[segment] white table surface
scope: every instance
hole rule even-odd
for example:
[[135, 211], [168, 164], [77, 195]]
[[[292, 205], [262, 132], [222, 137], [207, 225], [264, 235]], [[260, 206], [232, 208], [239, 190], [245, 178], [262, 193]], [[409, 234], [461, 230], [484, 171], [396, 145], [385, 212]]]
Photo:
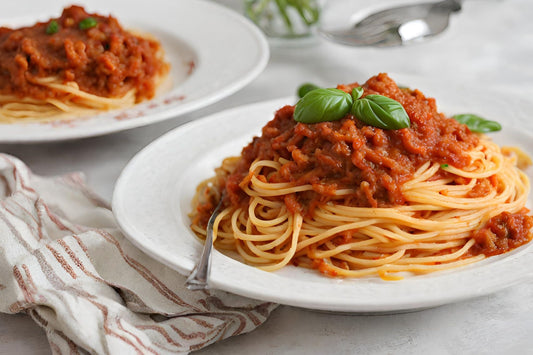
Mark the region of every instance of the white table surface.
[[[258, 101], [291, 95], [299, 84], [309, 81], [331, 86], [337, 83], [361, 81], [378, 72], [391, 72], [480, 85], [512, 91], [533, 98], [533, 0], [465, 0], [462, 12], [452, 18], [451, 27], [439, 37], [425, 43], [390, 49], [344, 47], [321, 41], [311, 46], [271, 46], [271, 59], [265, 71], [247, 87], [217, 104], [172, 120], [107, 136], [62, 143], [15, 145], [0, 145], [0, 151], [17, 156], [25, 161], [39, 175], [54, 175], [75, 171], [85, 172], [90, 186], [107, 199], [111, 198], [115, 182], [121, 170], [137, 151], [162, 134], [184, 123], [224, 109]], [[202, 354], [438, 354], [533, 354], [533, 281], [529, 280], [498, 293], [463, 302], [417, 312], [381, 316], [335, 315], [282, 306], [275, 311], [267, 322], [252, 333], [229, 339], [198, 352]], [[51, 354], [44, 332], [28, 316], [0, 314], [0, 354]], [[6, 2], [0, 6], [18, 10], [31, 9], [31, 1]], [[220, 0], [235, 8], [236, 0]]]

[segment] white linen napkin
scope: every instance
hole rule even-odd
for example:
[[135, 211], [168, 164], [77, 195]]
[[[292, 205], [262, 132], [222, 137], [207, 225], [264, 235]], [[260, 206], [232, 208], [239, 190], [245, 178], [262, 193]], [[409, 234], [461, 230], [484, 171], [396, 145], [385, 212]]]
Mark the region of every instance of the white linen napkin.
[[84, 353], [107, 354], [145, 353], [156, 354], [183, 354], [206, 346], [219, 340], [251, 331], [264, 322], [277, 305], [249, 299], [219, 291], [189, 291], [184, 287], [185, 277], [149, 257], [130, 243], [117, 228], [108, 204], [86, 187], [81, 173], [52, 178], [35, 176], [24, 163], [10, 155], [0, 154], [0, 311], [7, 313], [26, 312], [45, 330], [53, 353], [57, 354]]

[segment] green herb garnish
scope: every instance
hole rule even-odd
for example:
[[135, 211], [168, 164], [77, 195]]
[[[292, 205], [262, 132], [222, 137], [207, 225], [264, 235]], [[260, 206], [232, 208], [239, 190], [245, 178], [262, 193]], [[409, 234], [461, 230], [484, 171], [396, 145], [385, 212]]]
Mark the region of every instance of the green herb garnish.
[[57, 21], [55, 20], [51, 20], [53, 21], [50, 21], [47, 27], [45, 32], [49, 35], [57, 33], [59, 30], [59, 25]]
[[95, 19], [91, 17], [87, 17], [79, 22], [79, 27], [81, 30], [85, 30], [89, 29], [93, 27], [96, 27], [98, 23]]
[[353, 102], [351, 95], [339, 89], [327, 88], [321, 88], [319, 89], [314, 89], [301, 98], [296, 105], [294, 113], [294, 119], [299, 122], [308, 123], [315, 123], [327, 121], [333, 121], [341, 119], [349, 112]]
[[441, 164], [440, 166], [441, 168], [445, 168], [449, 167], [449, 165], [445, 163], [446, 164]]
[[472, 132], [485, 133], [491, 132], [500, 131], [502, 127], [498, 122], [485, 119], [481, 117], [474, 114], [459, 114], [452, 116], [455, 120], [468, 126], [468, 127]]
[[352, 90], [352, 95], [354, 99], [354, 103], [351, 112], [358, 119], [370, 125], [383, 129], [391, 129], [395, 130], [410, 127], [410, 119], [402, 105], [397, 101], [382, 95], [368, 95], [361, 99], [363, 92], [363, 87], [358, 87]]
[[410, 126], [410, 120], [402, 105], [397, 101], [381, 95], [371, 95], [361, 98], [364, 91], [362, 87], [357, 87], [352, 91], [352, 95], [338, 89], [313, 89], [305, 94], [298, 102], [295, 107], [294, 118], [297, 122], [313, 123], [338, 120], [344, 117], [347, 113], [351, 112], [356, 118], [370, 125], [384, 129], [398, 129], [405, 128]]
[[299, 87], [297, 93], [299, 98], [300, 98], [304, 97], [307, 93], [311, 91], [320, 88], [316, 85], [311, 83], [305, 83]]

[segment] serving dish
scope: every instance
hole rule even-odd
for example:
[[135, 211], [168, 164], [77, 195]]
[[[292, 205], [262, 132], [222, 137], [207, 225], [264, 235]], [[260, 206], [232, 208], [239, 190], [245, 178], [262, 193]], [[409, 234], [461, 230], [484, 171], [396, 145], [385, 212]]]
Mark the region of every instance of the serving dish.
[[[276, 109], [296, 101], [293, 96], [232, 109], [184, 125], [156, 140], [135, 156], [123, 171], [116, 185], [113, 200], [113, 211], [122, 230], [131, 241], [148, 254], [185, 275], [190, 273], [200, 254], [202, 244], [189, 228], [190, 203], [198, 183], [213, 174], [213, 169], [219, 165], [224, 157], [238, 155], [241, 150], [272, 116]], [[213, 255], [210, 283], [211, 287], [254, 298], [295, 306], [325, 311], [358, 313], [395, 312], [431, 307], [488, 294], [497, 291], [533, 276], [533, 269], [529, 267], [533, 259], [533, 246], [526, 245], [509, 253], [489, 258], [465, 267], [425, 275], [409, 276], [400, 281], [384, 281], [376, 277], [353, 279], [328, 278], [313, 270], [288, 266], [279, 271], [270, 273], [262, 271], [215, 251]], [[440, 111], [450, 114], [472, 112], [502, 123], [503, 131], [491, 135], [498, 144], [518, 146], [529, 154], [533, 153], [533, 126], [527, 119], [533, 105], [523, 98], [483, 89], [432, 83], [424, 79], [399, 77], [397, 81], [419, 89], [437, 100]], [[528, 176], [533, 179], [533, 171], [529, 169]], [[531, 194], [527, 205], [533, 206]]]
[[[151, 124], [176, 117], [211, 104], [241, 89], [262, 72], [269, 58], [268, 44], [263, 34], [248, 20], [236, 12], [210, 1], [196, 1], [180, 0], [172, 1], [156, 0], [132, 4], [118, 0], [94, 0], [83, 3], [87, 11], [114, 15], [124, 27], [152, 34], [162, 42], [168, 60], [172, 67], [169, 80], [155, 98], [127, 109], [104, 112], [95, 116], [62, 120], [49, 123], [22, 124], [2, 124], [0, 131], [0, 142], [13, 143], [67, 140], [106, 134]], [[55, 1], [39, 3], [24, 13], [9, 2], [0, 3], [0, 25], [12, 27], [25, 26], [57, 16], [69, 2]]]

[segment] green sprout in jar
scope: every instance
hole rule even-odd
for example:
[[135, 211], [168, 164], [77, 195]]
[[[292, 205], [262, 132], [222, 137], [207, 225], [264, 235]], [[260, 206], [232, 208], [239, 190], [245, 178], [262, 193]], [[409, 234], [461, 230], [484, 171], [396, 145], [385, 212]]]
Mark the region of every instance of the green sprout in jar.
[[245, 0], [245, 8], [247, 16], [253, 21], [268, 35], [272, 37], [285, 37], [289, 38], [298, 37], [304, 37], [311, 34], [311, 28], [318, 22], [320, 15], [320, 11], [319, 0]]

